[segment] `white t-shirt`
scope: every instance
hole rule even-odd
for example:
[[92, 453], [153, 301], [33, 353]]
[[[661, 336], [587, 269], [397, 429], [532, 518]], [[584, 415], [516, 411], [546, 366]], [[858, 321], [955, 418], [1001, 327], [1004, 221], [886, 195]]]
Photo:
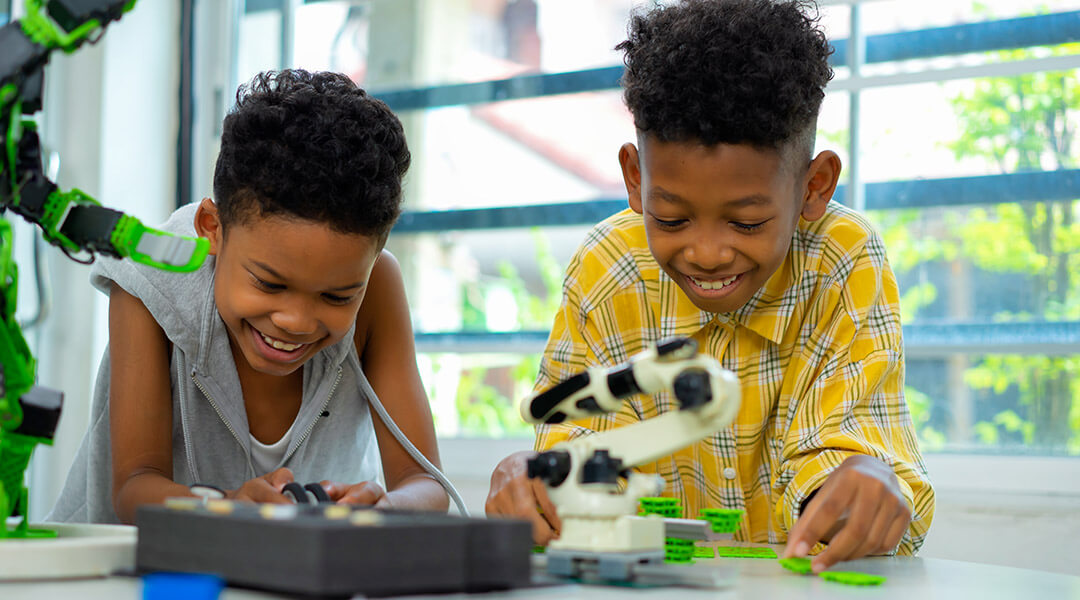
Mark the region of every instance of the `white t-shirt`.
[[257, 440], [253, 435], [249, 434], [251, 439], [251, 454], [253, 465], [257, 474], [261, 476], [273, 471], [280, 464], [286, 453], [291, 436], [292, 430], [295, 426], [295, 420], [291, 427], [278, 441], [271, 444], [264, 444]]

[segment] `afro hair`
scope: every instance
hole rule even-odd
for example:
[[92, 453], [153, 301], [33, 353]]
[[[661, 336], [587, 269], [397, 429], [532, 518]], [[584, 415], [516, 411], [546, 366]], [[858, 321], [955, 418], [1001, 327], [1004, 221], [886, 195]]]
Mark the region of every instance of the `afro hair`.
[[326, 72], [308, 72], [300, 69], [264, 72], [238, 90], [236, 107], [224, 119], [221, 147], [214, 174], [214, 193], [224, 227], [260, 216], [284, 216], [327, 224], [335, 231], [368, 235], [384, 241], [401, 211], [402, 179], [410, 165], [411, 157], [400, 121], [383, 102], [373, 98], [344, 75]]
[[807, 157], [812, 152], [816, 122], [826, 86], [834, 74], [827, 61], [832, 50], [819, 26], [816, 5], [808, 0], [683, 0], [634, 14], [628, 26], [628, 39], [615, 47], [625, 53], [624, 98], [639, 131], [666, 142], [697, 142], [709, 147], [718, 144], [746, 144], [765, 149], [784, 150], [791, 142]]

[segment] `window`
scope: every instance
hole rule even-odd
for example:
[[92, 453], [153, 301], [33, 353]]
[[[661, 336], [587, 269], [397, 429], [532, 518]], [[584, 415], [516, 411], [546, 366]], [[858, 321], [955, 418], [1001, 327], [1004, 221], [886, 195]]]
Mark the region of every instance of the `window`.
[[[1080, 456], [1080, 175], [1076, 135], [1080, 105], [1080, 0], [823, 0], [821, 19], [835, 47], [836, 78], [830, 85], [819, 122], [818, 146], [837, 150], [846, 165], [837, 200], [866, 211], [884, 236], [901, 286], [907, 357], [907, 397], [925, 450]], [[620, 144], [633, 138], [633, 126], [617, 87], [622, 58], [612, 49], [623, 37], [632, 0], [445, 0], [325, 2], [250, 0], [236, 14], [233, 84], [261, 69], [285, 65], [344, 71], [397, 110], [406, 126], [415, 161], [407, 183], [407, 211], [389, 244], [406, 268], [422, 367], [441, 435], [530, 435], [511, 405], [528, 392], [559, 295], [562, 269], [589, 226], [626, 205], [615, 154]]]

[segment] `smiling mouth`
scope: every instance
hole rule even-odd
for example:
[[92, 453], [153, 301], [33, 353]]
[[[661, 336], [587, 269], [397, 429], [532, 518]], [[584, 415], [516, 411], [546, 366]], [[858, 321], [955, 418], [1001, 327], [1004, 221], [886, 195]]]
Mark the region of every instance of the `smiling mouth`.
[[269, 336], [259, 331], [257, 332], [265, 343], [272, 348], [285, 352], [294, 352], [305, 347], [308, 344], [299, 344], [289, 343]]
[[696, 286], [704, 290], [712, 291], [715, 290], [720, 290], [730, 286], [738, 280], [739, 275], [734, 275], [727, 278], [716, 280], [703, 280], [687, 275], [686, 277]]

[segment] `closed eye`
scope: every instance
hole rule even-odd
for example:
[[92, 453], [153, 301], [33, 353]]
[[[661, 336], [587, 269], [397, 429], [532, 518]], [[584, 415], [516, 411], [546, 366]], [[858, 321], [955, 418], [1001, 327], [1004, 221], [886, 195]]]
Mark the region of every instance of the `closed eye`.
[[340, 305], [347, 304], [353, 300], [354, 296], [342, 296], [328, 293], [324, 293], [323, 296], [326, 300], [332, 304], [336, 304]]
[[287, 287], [285, 285], [268, 282], [256, 276], [252, 275], [252, 276], [255, 281], [256, 287], [268, 292], [274, 292], [283, 290]]
[[741, 231], [748, 232], [755, 231], [763, 227], [769, 220], [754, 223], [731, 222], [731, 224]]
[[676, 229], [686, 223], [687, 219], [681, 219], [667, 220], [652, 216], [653, 220], [658, 227], [662, 229]]

